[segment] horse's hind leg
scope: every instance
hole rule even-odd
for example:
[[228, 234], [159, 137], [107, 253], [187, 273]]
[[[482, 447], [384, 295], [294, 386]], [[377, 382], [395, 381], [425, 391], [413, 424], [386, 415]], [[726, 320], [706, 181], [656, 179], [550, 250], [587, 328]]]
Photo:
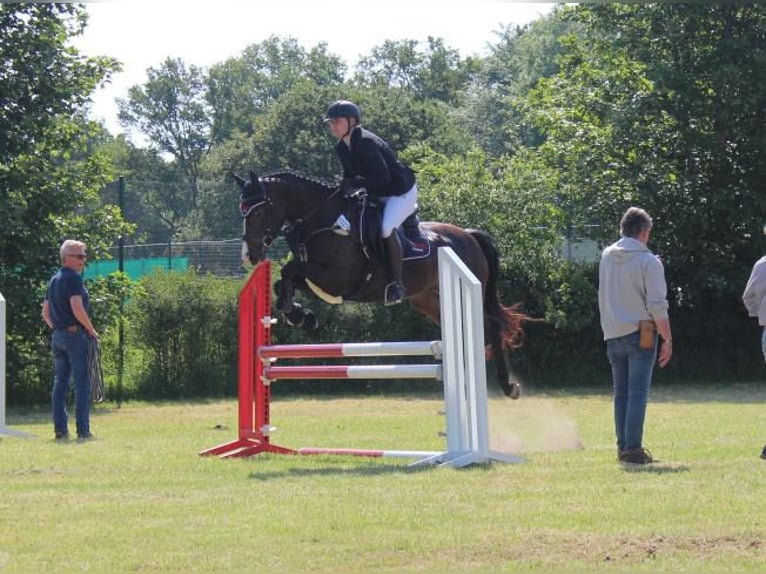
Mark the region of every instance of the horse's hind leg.
[[[519, 399], [521, 392], [521, 387], [519, 383], [511, 379], [507, 364], [505, 351], [500, 337], [492, 332], [491, 328], [488, 328], [488, 322], [493, 319], [485, 316], [485, 343], [489, 346], [491, 358], [495, 363], [498, 382], [504, 394], [512, 399]], [[435, 324], [439, 325], [441, 320], [440, 311], [440, 303], [438, 289], [434, 289], [425, 293], [414, 296], [409, 299], [412, 306], [423, 315], [432, 320]]]
[[408, 299], [411, 305], [420, 313], [439, 326], [441, 320], [439, 294], [438, 288], [437, 288], [409, 297]]
[[505, 349], [500, 335], [497, 331], [497, 326], [492, 324], [493, 317], [485, 315], [485, 342], [488, 346], [491, 353], [491, 358], [495, 364], [497, 381], [503, 393], [511, 399], [519, 399], [521, 392], [521, 385], [516, 381], [512, 380], [509, 371]]

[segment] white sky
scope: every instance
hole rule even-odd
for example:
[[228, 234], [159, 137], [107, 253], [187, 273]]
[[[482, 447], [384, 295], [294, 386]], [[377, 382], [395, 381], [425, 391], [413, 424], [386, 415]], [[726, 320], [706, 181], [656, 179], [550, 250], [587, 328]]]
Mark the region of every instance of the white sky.
[[159, 0], [124, 0], [101, 3], [88, 3], [89, 22], [84, 34], [73, 42], [84, 54], [112, 56], [123, 63], [123, 72], [114, 75], [111, 83], [94, 95], [92, 117], [103, 121], [113, 134], [123, 133], [116, 119], [115, 97], [126, 97], [128, 87], [146, 82], [146, 68], [157, 68], [166, 57], [181, 58], [187, 65], [208, 66], [238, 55], [249, 45], [259, 43], [271, 36], [292, 37], [306, 50], [324, 41], [329, 52], [339, 55], [351, 69], [361, 55], [387, 40], [411, 39], [425, 42], [429, 36], [443, 38], [447, 47], [459, 50], [462, 56], [486, 55], [486, 46], [497, 41], [496, 31], [508, 24], [525, 24], [551, 11], [556, 4], [479, 0], [359, 0], [352, 2], [345, 0], [252, 0], [248, 2], [227, 0], [183, 1]]

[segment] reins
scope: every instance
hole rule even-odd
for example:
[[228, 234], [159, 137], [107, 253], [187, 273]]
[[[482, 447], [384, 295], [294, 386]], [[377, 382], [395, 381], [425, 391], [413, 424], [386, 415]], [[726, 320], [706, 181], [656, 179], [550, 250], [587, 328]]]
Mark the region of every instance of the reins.
[[[283, 229], [286, 236], [291, 235], [293, 239], [297, 239], [301, 245], [308, 239], [326, 231], [332, 231], [333, 227], [320, 227], [309, 232], [305, 237], [301, 237], [301, 232], [310, 221], [332, 200], [341, 192], [341, 188], [337, 187], [328, 195], [313, 209], [283, 226]], [[290, 177], [307, 182], [316, 184], [325, 187], [329, 187], [329, 185], [321, 181], [307, 177], [292, 171], [265, 174], [260, 181], [267, 181], [271, 179], [285, 183], [283, 178]], [[270, 204], [271, 200], [266, 190], [264, 185], [265, 201]]]

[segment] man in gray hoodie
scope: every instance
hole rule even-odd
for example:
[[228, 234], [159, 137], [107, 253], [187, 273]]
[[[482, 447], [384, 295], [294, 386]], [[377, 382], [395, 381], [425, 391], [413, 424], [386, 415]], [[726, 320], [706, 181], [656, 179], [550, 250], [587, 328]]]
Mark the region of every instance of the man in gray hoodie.
[[[662, 263], [647, 247], [652, 227], [652, 221], [646, 210], [631, 206], [625, 213], [620, 223], [621, 238], [602, 252], [599, 270], [599, 287], [598, 296], [601, 325], [612, 370], [614, 397], [614, 417], [619, 461], [643, 465], [653, 462], [652, 456], [642, 443], [646, 409], [655, 360], [662, 368], [670, 361], [672, 354], [672, 339], [668, 313], [667, 290]], [[640, 345], [640, 321], [653, 330]], [[657, 332], [662, 341], [658, 352]]]
[[[763, 327], [762, 336], [762, 350], [766, 361], [766, 256], [765, 256], [756, 261], [752, 269], [742, 297], [745, 306], [748, 312], [749, 316], [758, 318], [759, 325]], [[766, 444], [761, 451], [761, 458], [766, 459]]]

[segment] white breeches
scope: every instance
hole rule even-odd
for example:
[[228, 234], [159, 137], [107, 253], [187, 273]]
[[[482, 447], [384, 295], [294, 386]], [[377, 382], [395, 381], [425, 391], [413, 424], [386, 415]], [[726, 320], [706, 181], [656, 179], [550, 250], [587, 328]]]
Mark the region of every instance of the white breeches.
[[384, 207], [382, 222], [382, 237], [386, 238], [390, 236], [394, 229], [398, 228], [409, 215], [414, 213], [417, 208], [417, 199], [418, 193], [417, 186], [413, 184], [413, 187], [405, 194], [398, 196], [391, 196], [381, 197], [380, 200]]

